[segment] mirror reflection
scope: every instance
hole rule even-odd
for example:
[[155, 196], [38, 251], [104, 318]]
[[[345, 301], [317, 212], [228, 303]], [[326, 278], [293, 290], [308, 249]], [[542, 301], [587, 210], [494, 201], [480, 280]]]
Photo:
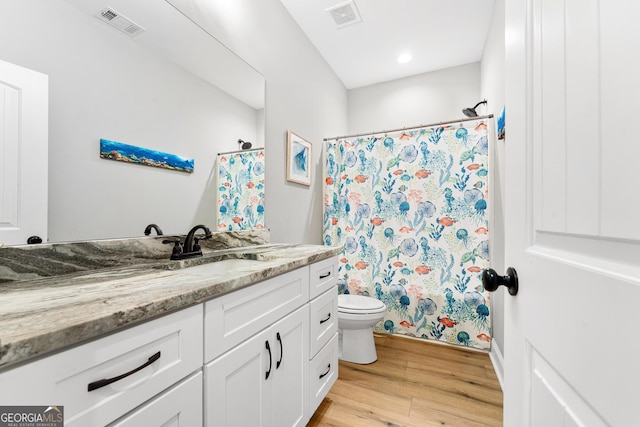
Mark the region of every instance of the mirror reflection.
[[[165, 234], [184, 234], [195, 224], [215, 225], [215, 160], [218, 152], [238, 150], [238, 140], [251, 141], [258, 147], [264, 146], [264, 77], [179, 10], [177, 1], [110, 0], [108, 6], [116, 13], [144, 30], [132, 36], [96, 17], [107, 7], [106, 2], [94, 0], [32, 0], [28, 2], [15, 2], [0, 15], [0, 59], [46, 74], [49, 81], [48, 241], [54, 242], [143, 236], [147, 224], [156, 223]], [[194, 159], [193, 173], [100, 159], [100, 139], [113, 141]]]

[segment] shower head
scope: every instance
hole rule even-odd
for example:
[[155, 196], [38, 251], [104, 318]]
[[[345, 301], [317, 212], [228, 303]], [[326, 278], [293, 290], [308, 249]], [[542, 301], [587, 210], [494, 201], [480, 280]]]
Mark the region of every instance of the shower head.
[[479, 105], [488, 103], [487, 102], [487, 100], [485, 100], [478, 102], [474, 107], [470, 108], [464, 108], [462, 111], [465, 116], [470, 117], [477, 117], [478, 115], [476, 111], [476, 109]]
[[246, 142], [241, 139], [238, 139], [238, 143], [241, 144], [241, 149], [243, 150], [247, 150], [251, 148], [252, 147], [252, 143], [250, 142]]

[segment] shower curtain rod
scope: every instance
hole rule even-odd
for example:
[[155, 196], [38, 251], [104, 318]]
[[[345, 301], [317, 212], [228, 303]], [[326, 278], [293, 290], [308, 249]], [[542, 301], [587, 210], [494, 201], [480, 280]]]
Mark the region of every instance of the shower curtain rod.
[[264, 148], [262, 147], [260, 148], [256, 148], [245, 150], [238, 150], [226, 152], [219, 152], [218, 155], [225, 155], [239, 153], [255, 151], [260, 150], [264, 150]]
[[416, 129], [438, 125], [444, 125], [454, 123], [466, 122], [466, 121], [486, 119], [495, 117], [492, 113], [488, 115], [480, 116], [469, 118], [465, 118], [443, 122], [439, 122], [430, 124], [408, 127], [380, 131], [378, 132], [374, 132], [355, 134], [350, 135], [338, 136], [330, 138], [324, 138], [324, 141], [334, 140], [362, 136], [401, 131], [412, 129]]

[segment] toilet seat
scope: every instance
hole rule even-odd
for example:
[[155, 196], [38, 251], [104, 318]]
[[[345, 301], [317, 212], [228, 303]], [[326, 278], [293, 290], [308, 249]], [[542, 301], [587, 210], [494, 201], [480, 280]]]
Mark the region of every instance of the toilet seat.
[[359, 295], [341, 294], [338, 297], [338, 310], [340, 313], [365, 315], [366, 314], [376, 314], [386, 312], [386, 307], [384, 303], [376, 298]]

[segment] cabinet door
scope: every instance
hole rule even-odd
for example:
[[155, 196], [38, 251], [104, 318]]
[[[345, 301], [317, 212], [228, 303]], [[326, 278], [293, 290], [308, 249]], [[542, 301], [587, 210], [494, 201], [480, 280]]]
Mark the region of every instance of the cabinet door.
[[[274, 349], [268, 339], [271, 331], [267, 329], [216, 359], [205, 366], [205, 387], [204, 392], [205, 426], [228, 427], [236, 426], [241, 427], [266, 427], [271, 425], [271, 396], [272, 380], [275, 370], [275, 356]], [[265, 375], [269, 372], [269, 378]]]
[[309, 307], [306, 305], [281, 320], [271, 327], [271, 339], [273, 343], [275, 359], [274, 363], [275, 371], [273, 377], [272, 398], [273, 412], [273, 426], [283, 427], [304, 426], [309, 418], [308, 374], [309, 364], [309, 340], [308, 336], [309, 324]]

